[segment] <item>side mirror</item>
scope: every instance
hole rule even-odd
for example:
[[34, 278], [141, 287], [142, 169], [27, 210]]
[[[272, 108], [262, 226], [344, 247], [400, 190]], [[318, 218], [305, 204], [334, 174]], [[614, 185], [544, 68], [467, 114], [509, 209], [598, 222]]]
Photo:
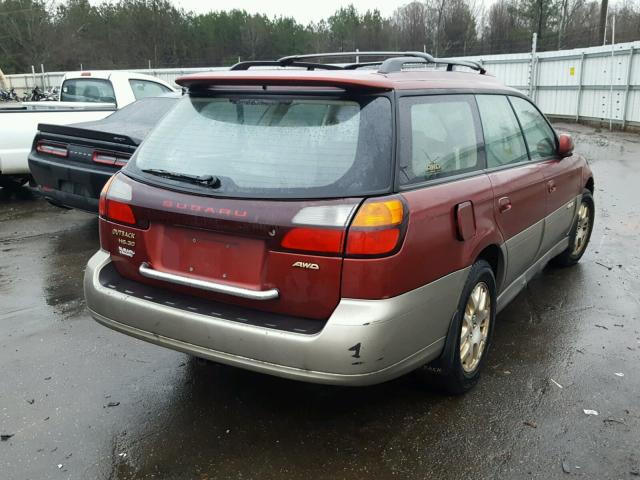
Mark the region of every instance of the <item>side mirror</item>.
[[558, 153], [562, 159], [563, 158], [573, 155], [574, 144], [571, 136], [567, 134], [560, 134], [559, 136], [558, 149]]

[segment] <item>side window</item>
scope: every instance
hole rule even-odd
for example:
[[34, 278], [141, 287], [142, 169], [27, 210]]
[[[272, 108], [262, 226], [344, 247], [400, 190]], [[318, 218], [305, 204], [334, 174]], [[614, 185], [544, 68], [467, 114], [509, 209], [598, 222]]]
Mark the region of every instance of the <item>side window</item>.
[[401, 99], [401, 123], [400, 184], [406, 185], [481, 169], [479, 150], [481, 135], [477, 113], [472, 95], [433, 95], [420, 97], [406, 97]]
[[478, 95], [476, 96], [484, 133], [485, 148], [488, 168], [495, 168], [528, 160], [527, 150], [518, 121], [507, 98], [502, 95]]
[[556, 155], [556, 139], [553, 131], [545, 119], [535, 107], [527, 100], [517, 97], [509, 97], [520, 122], [529, 150], [532, 160], [536, 160], [548, 158]]
[[158, 96], [172, 91], [165, 86], [158, 83], [150, 81], [135, 79], [130, 79], [129, 83], [135, 96], [136, 100], [152, 96]]

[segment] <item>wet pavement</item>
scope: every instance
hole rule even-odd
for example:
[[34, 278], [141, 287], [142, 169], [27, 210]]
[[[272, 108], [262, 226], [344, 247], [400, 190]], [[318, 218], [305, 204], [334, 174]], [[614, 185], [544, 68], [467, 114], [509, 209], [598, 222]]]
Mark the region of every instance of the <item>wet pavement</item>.
[[[341, 388], [298, 383], [200, 361], [125, 336], [98, 325], [86, 314], [82, 291], [83, 266], [98, 246], [97, 221], [91, 215], [54, 208], [25, 189], [13, 194], [0, 189], [0, 434], [14, 435], [0, 443], [0, 479], [368, 479], [553, 478], [618, 479], [637, 478], [640, 474], [640, 265], [640, 135], [603, 132], [570, 124], [558, 128], [573, 133], [579, 151], [589, 159], [596, 177], [596, 223], [589, 248], [578, 266], [563, 270], [548, 268], [499, 316], [488, 364], [478, 387], [463, 397], [446, 397], [424, 385], [413, 375], [377, 387]], [[598, 416], [584, 414], [584, 409], [598, 410]]]

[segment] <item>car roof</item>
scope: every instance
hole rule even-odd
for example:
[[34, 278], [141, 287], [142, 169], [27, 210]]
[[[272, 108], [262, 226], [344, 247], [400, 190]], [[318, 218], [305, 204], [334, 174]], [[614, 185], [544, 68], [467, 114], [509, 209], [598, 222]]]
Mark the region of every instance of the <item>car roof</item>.
[[206, 88], [221, 85], [262, 85], [334, 87], [349, 89], [355, 88], [382, 90], [460, 89], [483, 90], [513, 92], [517, 91], [503, 84], [491, 75], [474, 72], [416, 69], [390, 73], [381, 73], [373, 69], [347, 70], [319, 70], [285, 69], [257, 69], [255, 70], [208, 72], [180, 77], [175, 81], [178, 85], [189, 88]]

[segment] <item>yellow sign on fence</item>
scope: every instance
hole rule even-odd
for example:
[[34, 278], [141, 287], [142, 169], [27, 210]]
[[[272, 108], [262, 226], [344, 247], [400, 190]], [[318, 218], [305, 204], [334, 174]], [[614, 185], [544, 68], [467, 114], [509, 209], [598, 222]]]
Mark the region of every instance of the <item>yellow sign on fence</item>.
[[571, 66], [573, 67], [570, 67], [569, 72], [570, 76], [574, 76], [575, 74], [575, 67]]

